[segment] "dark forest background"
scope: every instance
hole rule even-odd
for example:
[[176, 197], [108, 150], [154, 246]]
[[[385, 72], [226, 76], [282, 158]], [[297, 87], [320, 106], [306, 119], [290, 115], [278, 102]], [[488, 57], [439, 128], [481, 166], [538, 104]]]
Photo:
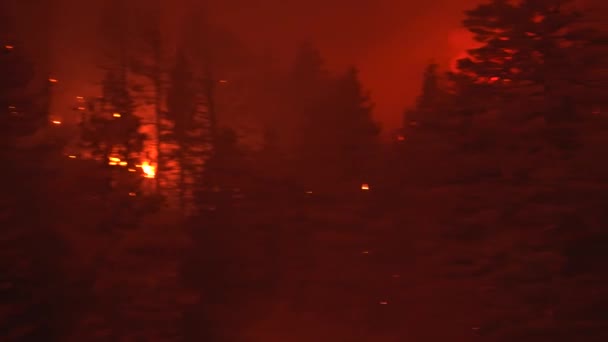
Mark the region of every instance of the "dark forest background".
[[205, 13], [193, 13], [191, 27], [174, 49], [164, 45], [158, 7], [132, 8], [119, 1], [108, 1], [104, 15], [104, 59], [99, 97], [74, 97], [74, 106], [65, 110], [80, 118], [77, 125], [67, 124], [48, 108], [59, 81], [33, 64], [24, 52], [28, 42], [17, 41], [11, 16], [0, 19], [0, 156], [2, 163], [0, 216], [0, 341], [339, 341], [605, 341], [608, 337], [608, 297], [605, 267], [608, 255], [608, 112], [607, 32], [565, 0], [490, 1], [466, 11], [462, 24], [480, 44], [450, 72], [430, 62], [416, 104], [404, 110], [402, 128], [381, 140], [381, 127], [373, 118], [373, 102], [353, 67], [338, 73], [330, 72], [314, 42], [303, 43], [288, 69], [277, 67], [271, 56], [248, 52], [230, 32], [197, 21]]

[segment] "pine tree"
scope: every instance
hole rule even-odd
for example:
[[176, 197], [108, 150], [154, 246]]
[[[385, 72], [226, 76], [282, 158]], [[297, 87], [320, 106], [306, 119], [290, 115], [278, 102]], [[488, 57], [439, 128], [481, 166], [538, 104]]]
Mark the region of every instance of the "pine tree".
[[431, 62], [424, 70], [420, 93], [414, 105], [405, 112], [404, 123], [401, 132], [401, 139], [396, 141], [392, 159], [394, 164], [399, 166], [394, 168], [395, 173], [393, 182], [411, 182], [417, 184], [435, 183], [445, 181], [454, 175], [444, 172], [448, 169], [455, 171], [459, 156], [454, 153], [465, 143], [462, 138], [464, 134], [463, 128], [469, 118], [474, 114], [470, 111], [477, 111], [472, 104], [476, 103], [475, 98], [464, 94], [465, 89], [462, 82], [450, 82], [450, 77], [444, 73], [440, 72], [439, 66]]
[[129, 195], [141, 193], [142, 171], [138, 166], [145, 161], [142, 155], [146, 135], [140, 131], [142, 126], [141, 119], [135, 113], [136, 108], [130, 91], [129, 74], [129, 59], [127, 34], [127, 10], [121, 2], [110, 1], [103, 14], [105, 19], [103, 23], [105, 56], [105, 73], [99, 98], [92, 98], [78, 106], [82, 112], [80, 147], [93, 158], [102, 163], [99, 173], [105, 180], [100, 186], [100, 194], [107, 199], [105, 204], [109, 206], [106, 225], [114, 229], [118, 220], [123, 220], [126, 225], [133, 225], [131, 207], [123, 204], [133, 202]]
[[296, 56], [294, 63], [286, 79], [285, 96], [287, 104], [286, 108], [289, 114], [286, 118], [285, 128], [281, 135], [284, 136], [285, 145], [293, 147], [307, 134], [302, 128], [308, 117], [321, 110], [320, 106], [323, 97], [329, 86], [330, 78], [329, 72], [325, 68], [324, 62], [319, 51], [309, 43], [306, 43], [301, 46]]
[[303, 72], [307, 67], [312, 75], [302, 74], [302, 83], [296, 86], [302, 93], [295, 94], [303, 112], [297, 115], [302, 115], [301, 135], [298, 147], [299, 172], [304, 172], [311, 183], [319, 185], [340, 185], [334, 181], [339, 180], [350, 183], [365, 183], [373, 169], [376, 143], [379, 127], [371, 119], [372, 105], [368, 96], [363, 91], [355, 68], [350, 69], [342, 75], [333, 79], [324, 73], [317, 54], [307, 50], [309, 64], [303, 63], [305, 59], [301, 59], [296, 70]]
[[423, 75], [423, 80], [421, 92], [416, 101], [414, 108], [406, 111], [404, 115], [404, 123], [403, 127], [406, 129], [421, 126], [432, 126], [438, 124], [439, 117], [437, 117], [444, 108], [440, 108], [440, 102], [445, 100], [444, 90], [440, 88], [440, 84], [439, 65], [435, 63], [430, 63], [426, 68]]
[[501, 98], [509, 93], [509, 100], [527, 101], [528, 111], [540, 113], [550, 122], [571, 119], [575, 114], [575, 109], [569, 104], [576, 100], [573, 96], [578, 93], [577, 88], [590, 85], [588, 77], [597, 67], [598, 59], [589, 53], [599, 42], [598, 32], [584, 25], [582, 14], [574, 10], [570, 0], [528, 0], [517, 3], [504, 0], [495, 0], [490, 3], [480, 5], [474, 9], [466, 12], [467, 18], [463, 23], [483, 46], [469, 51], [470, 57], [459, 61], [459, 69], [479, 81], [503, 88]]
[[[495, 292], [488, 300], [493, 312], [489, 313], [481, 329], [490, 339], [501, 340], [533, 339], [538, 341], [605, 340], [602, 318], [596, 314], [596, 303], [606, 302], [606, 292], [597, 287], [605, 278], [592, 260], [603, 260], [606, 256], [596, 247], [607, 239], [598, 224], [596, 199], [601, 196], [599, 192], [579, 188], [574, 180], [585, 176], [581, 168], [569, 159], [553, 157], [554, 149], [571, 151], [574, 136], [588, 119], [579, 114], [588, 109], [589, 99], [582, 95], [588, 90], [595, 93], [597, 85], [591, 76], [598, 69], [597, 32], [584, 27], [581, 15], [568, 7], [568, 1], [550, 0], [529, 1], [495, 1], [482, 5], [469, 12], [465, 24], [483, 46], [471, 51], [471, 57], [460, 62], [461, 74], [451, 75], [454, 89], [454, 108], [467, 117], [457, 158], [472, 161], [465, 167], [453, 165], [449, 172], [475, 175], [462, 185], [468, 194], [473, 194], [476, 188], [465, 184], [486, 181], [484, 190], [477, 193], [481, 200], [458, 198], [470, 207], [481, 208], [484, 202], [497, 201], [504, 210], [493, 222], [475, 223], [491, 228], [476, 236], [479, 246], [496, 246], [473, 259], [487, 261], [473, 267], [480, 280], [493, 287]], [[583, 146], [570, 155], [573, 160], [591, 157], [590, 146]], [[460, 230], [467, 230], [467, 226], [458, 223], [465, 215], [461, 214], [445, 219]], [[550, 194], [536, 185], [543, 184], [551, 189]], [[528, 204], [522, 206], [508, 204], [515, 201]], [[582, 192], [588, 200], [580, 200]]]
[[167, 106], [168, 110], [166, 118], [172, 125], [172, 130], [162, 137], [163, 141], [170, 142], [175, 144], [174, 154], [164, 154], [167, 159], [162, 162], [169, 163], [172, 159], [177, 163], [179, 200], [181, 208], [185, 209], [186, 203], [192, 196], [191, 192], [196, 180], [200, 178], [204, 157], [203, 150], [205, 129], [197, 114], [197, 84], [187, 59], [183, 53], [178, 54], [175, 65], [170, 76], [170, 86], [168, 91]]
[[108, 71], [103, 83], [103, 94], [101, 98], [89, 100], [88, 111], [85, 115], [82, 125], [83, 132], [82, 141], [85, 147], [90, 149], [94, 157], [110, 164], [126, 162], [123, 166], [134, 166], [140, 162], [140, 153], [142, 152], [145, 135], [139, 131], [141, 124], [141, 119], [134, 114], [133, 106], [124, 75], [118, 75], [113, 71]]
[[0, 72], [2, 76], [0, 80], [0, 124], [4, 131], [0, 140], [0, 145], [4, 146], [18, 136], [29, 135], [48, 122], [48, 102], [50, 90], [53, 84], [49, 82], [42, 82], [43, 87], [38, 87], [36, 83], [33, 66], [25, 56], [23, 46], [9, 36], [5, 37], [0, 35]]
[[43, 75], [33, 73], [34, 67], [24, 52], [26, 43], [16, 39], [9, 20], [3, 16], [10, 13], [2, 3], [0, 7], [0, 106], [0, 159], [4, 165], [0, 185], [3, 190], [0, 200], [0, 279], [0, 341], [61, 340], [66, 338], [79, 310], [77, 303], [83, 301], [82, 293], [73, 283], [80, 276], [67, 271], [73, 264], [65, 242], [59, 232], [57, 214], [53, 209], [59, 198], [57, 193], [48, 193], [49, 183], [57, 175], [48, 161], [61, 153], [62, 146], [55, 141], [45, 140], [25, 144], [30, 138], [39, 136], [39, 132], [53, 131], [60, 128], [48, 120], [48, 98], [51, 85]]
[[161, 14], [162, 10], [160, 1], [155, 0], [146, 4], [145, 10], [138, 16], [144, 20], [137, 25], [139, 29], [138, 34], [139, 42], [143, 46], [138, 55], [129, 60], [131, 71], [148, 79], [151, 83], [152, 95], [149, 95], [143, 87], [141, 87], [141, 96], [145, 98], [145, 102], [154, 105], [154, 114], [153, 125], [155, 129], [155, 141], [154, 145], [156, 154], [157, 163], [155, 180], [157, 192], [161, 192], [161, 185], [167, 181], [166, 173], [170, 171], [170, 167], [166, 163], [167, 158], [163, 156], [167, 142], [162, 138], [170, 135], [170, 129], [167, 124], [163, 119], [166, 115], [167, 78], [166, 57], [161, 29]]
[[[340, 176], [358, 185], [370, 181], [375, 165], [378, 161], [377, 157], [378, 151], [378, 136], [380, 132], [380, 127], [372, 118], [373, 105], [369, 96], [364, 91], [358, 77], [358, 72], [356, 68], [352, 67], [345, 73], [337, 78], [335, 88], [335, 95], [328, 98], [328, 116], [335, 115], [335, 124], [329, 127], [334, 130], [335, 143], [339, 146], [336, 152], [337, 163], [341, 163]], [[333, 141], [330, 139], [325, 143], [329, 145]]]

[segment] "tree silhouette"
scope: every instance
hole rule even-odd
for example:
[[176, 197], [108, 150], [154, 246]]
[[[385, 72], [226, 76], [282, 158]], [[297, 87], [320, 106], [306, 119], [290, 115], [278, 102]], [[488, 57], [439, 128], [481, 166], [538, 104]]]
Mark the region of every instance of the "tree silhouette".
[[363, 92], [355, 67], [334, 78], [325, 69], [320, 52], [307, 43], [301, 47], [289, 76], [289, 89], [296, 141], [295, 145], [297, 169], [295, 173], [310, 186], [314, 184], [318, 186], [337, 185], [333, 181], [338, 179], [347, 182], [363, 182], [369, 175], [375, 142], [379, 129], [371, 118], [372, 105], [367, 95]]
[[[72, 265], [66, 243], [61, 240], [57, 222], [58, 214], [54, 211], [58, 196], [49, 192], [49, 179], [55, 178], [54, 169], [48, 162], [62, 152], [61, 140], [49, 140], [39, 141], [36, 137], [60, 130], [60, 126], [50, 122], [48, 115], [49, 92], [52, 85], [44, 76], [35, 74], [25, 52], [25, 43], [14, 39], [5, 39], [11, 28], [10, 23], [2, 21], [0, 35], [0, 141], [0, 159], [4, 164], [0, 185], [3, 190], [0, 200], [0, 225], [2, 229], [0, 240], [0, 308], [2, 315], [0, 325], [0, 340], [21, 341], [46, 339], [59, 340], [66, 338], [79, 310], [78, 302], [82, 302], [81, 292], [72, 286], [81, 276], [65, 271]], [[3, 7], [0, 12], [5, 13]]]
[[[331, 149], [336, 146], [333, 157], [336, 163], [340, 165], [338, 176], [343, 179], [351, 181], [358, 185], [366, 182], [370, 178], [377, 162], [376, 154], [379, 152], [377, 139], [380, 132], [378, 124], [373, 121], [372, 115], [373, 105], [369, 97], [363, 90], [358, 77], [358, 71], [354, 68], [350, 68], [347, 72], [339, 76], [335, 81], [334, 89], [330, 90], [325, 113], [327, 119], [332, 120], [325, 126], [319, 117], [316, 122], [321, 127], [310, 127], [310, 133], [322, 132], [327, 129], [327, 140], [323, 141], [323, 135], [318, 136], [324, 144], [326, 149]], [[315, 126], [315, 122], [311, 120], [311, 124]]]
[[463, 23], [466, 28], [473, 33], [476, 41], [480, 42], [483, 46], [469, 51], [470, 56], [459, 61], [459, 69], [479, 81], [502, 88], [503, 97], [508, 94], [509, 100], [525, 98], [528, 104], [528, 111], [542, 113], [548, 122], [559, 122], [572, 119], [576, 112], [570, 104], [580, 95], [579, 87], [590, 87], [590, 76], [596, 71], [599, 61], [597, 53], [591, 53], [600, 42], [600, 36], [598, 31], [585, 24], [583, 14], [571, 8], [571, 1], [557, 0], [528, 0], [517, 3], [503, 0], [495, 0], [490, 3], [480, 5], [474, 9], [466, 12], [467, 16]]

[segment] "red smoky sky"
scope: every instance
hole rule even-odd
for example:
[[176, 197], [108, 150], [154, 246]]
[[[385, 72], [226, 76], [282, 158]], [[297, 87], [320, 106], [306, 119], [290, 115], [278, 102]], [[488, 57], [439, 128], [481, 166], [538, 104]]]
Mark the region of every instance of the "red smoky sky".
[[[186, 14], [193, 13], [193, 8], [204, 3], [208, 6], [208, 16], [221, 25], [233, 31], [254, 49], [275, 51], [279, 60], [286, 63], [293, 58], [293, 50], [304, 40], [311, 40], [321, 49], [330, 68], [337, 71], [353, 64], [358, 67], [365, 87], [369, 90], [376, 105], [375, 115], [387, 132], [399, 126], [404, 108], [413, 103], [420, 87], [422, 70], [432, 59], [448, 68], [453, 60], [474, 45], [468, 33], [460, 28], [463, 12], [481, 2], [476, 0], [268, 0], [163, 0], [166, 31], [178, 32]], [[58, 112], [72, 103], [75, 95], [87, 96], [97, 91], [100, 74], [97, 67], [100, 53], [97, 38], [101, 18], [100, 11], [104, 0], [40, 0], [36, 1], [6, 0], [13, 3], [18, 29], [29, 43], [38, 41], [36, 54], [41, 57], [46, 52], [53, 76], [59, 79], [53, 109]], [[148, 0], [129, 0], [145, 7]], [[41, 43], [48, 38], [51, 45]]]
[[266, 46], [277, 49], [288, 55], [301, 40], [308, 39], [314, 42], [322, 51], [330, 68], [338, 71], [352, 63], [358, 67], [365, 87], [369, 90], [376, 105], [375, 116], [387, 130], [400, 127], [403, 109], [412, 103], [420, 88], [423, 69], [432, 59], [447, 67], [454, 58], [474, 45], [467, 31], [460, 29], [463, 11], [474, 6], [480, 0], [435, 0], [423, 1], [401, 0], [313, 0], [309, 1], [295, 0], [224, 0], [217, 8], [219, 18], [237, 31], [249, 41], [259, 46]]

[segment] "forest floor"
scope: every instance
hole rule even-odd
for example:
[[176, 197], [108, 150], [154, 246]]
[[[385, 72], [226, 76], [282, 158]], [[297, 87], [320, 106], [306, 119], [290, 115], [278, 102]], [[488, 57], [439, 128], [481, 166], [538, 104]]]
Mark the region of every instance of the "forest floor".
[[[232, 292], [241, 300], [225, 299], [213, 328], [227, 332], [226, 341], [468, 341], [480, 333], [481, 313], [481, 289], [474, 279], [450, 276], [450, 261], [457, 257], [462, 247], [458, 242], [446, 243], [439, 212], [451, 210], [452, 189], [418, 189], [410, 190], [406, 198], [391, 198], [396, 204], [386, 205], [387, 198], [372, 192], [315, 200], [315, 194], [309, 195], [308, 203], [290, 206], [286, 201], [283, 208], [269, 209], [269, 219], [263, 224], [253, 224], [216, 244], [213, 254], [224, 254], [225, 267], [236, 263], [236, 272], [244, 275], [210, 273], [201, 276], [201, 282], [221, 282], [231, 278], [236, 283]], [[206, 310], [203, 299], [200, 310]]]

